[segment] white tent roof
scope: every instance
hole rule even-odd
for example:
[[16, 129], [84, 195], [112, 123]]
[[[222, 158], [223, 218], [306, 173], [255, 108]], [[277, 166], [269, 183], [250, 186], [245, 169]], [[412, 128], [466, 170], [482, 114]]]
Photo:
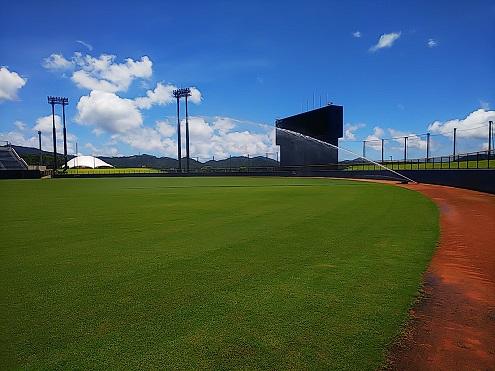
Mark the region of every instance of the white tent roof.
[[68, 161], [67, 165], [69, 168], [82, 167], [90, 168], [109, 167], [113, 167], [113, 166], [95, 157], [91, 156], [78, 156]]

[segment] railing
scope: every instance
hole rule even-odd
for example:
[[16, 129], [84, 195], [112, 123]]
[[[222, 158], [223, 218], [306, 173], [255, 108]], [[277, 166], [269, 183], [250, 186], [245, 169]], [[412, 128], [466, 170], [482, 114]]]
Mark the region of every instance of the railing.
[[[379, 162], [381, 165], [393, 170], [423, 170], [446, 169], [495, 169], [495, 150], [488, 151], [483, 151], [473, 152], [455, 155], [413, 159], [407, 159]], [[344, 168], [346, 170], [384, 170], [381, 167], [366, 160], [360, 161], [353, 161]]]

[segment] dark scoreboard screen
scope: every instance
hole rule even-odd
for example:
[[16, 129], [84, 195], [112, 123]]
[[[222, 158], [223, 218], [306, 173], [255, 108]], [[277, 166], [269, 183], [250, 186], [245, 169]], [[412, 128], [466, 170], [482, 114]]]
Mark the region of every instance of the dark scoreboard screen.
[[327, 106], [292, 116], [277, 120], [276, 122], [276, 126], [282, 128], [301, 133], [323, 141], [329, 141], [343, 136], [343, 107], [335, 105], [327, 105]]

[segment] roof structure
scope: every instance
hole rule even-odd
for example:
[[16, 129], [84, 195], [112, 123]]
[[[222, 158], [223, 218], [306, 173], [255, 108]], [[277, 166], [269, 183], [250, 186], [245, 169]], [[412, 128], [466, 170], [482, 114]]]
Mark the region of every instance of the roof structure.
[[93, 156], [79, 156], [74, 158], [67, 162], [68, 169], [69, 168], [94, 168], [109, 167], [113, 167], [113, 166]]

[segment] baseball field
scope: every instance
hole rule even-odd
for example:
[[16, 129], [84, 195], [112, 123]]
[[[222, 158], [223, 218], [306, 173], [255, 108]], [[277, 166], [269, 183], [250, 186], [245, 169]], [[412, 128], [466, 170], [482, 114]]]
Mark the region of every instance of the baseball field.
[[22, 180], [0, 182], [2, 205], [0, 228], [0, 309], [0, 363], [4, 369], [172, 368], [375, 369], [385, 362], [387, 349], [402, 330], [438, 239], [438, 212], [436, 206], [420, 193], [388, 185], [343, 180], [288, 178], [141, 178]]

